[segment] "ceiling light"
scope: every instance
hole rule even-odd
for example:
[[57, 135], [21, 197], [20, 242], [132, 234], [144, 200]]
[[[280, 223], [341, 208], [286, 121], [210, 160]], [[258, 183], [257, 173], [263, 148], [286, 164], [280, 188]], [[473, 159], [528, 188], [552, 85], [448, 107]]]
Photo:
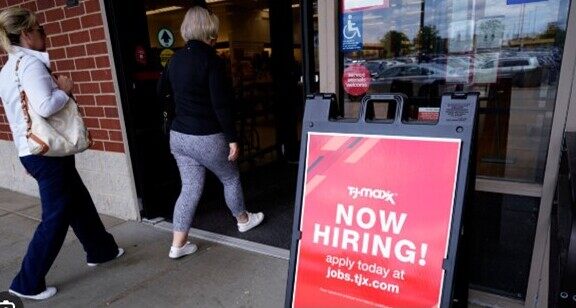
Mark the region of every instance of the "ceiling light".
[[170, 7], [166, 7], [153, 10], [146, 11], [146, 14], [147, 16], [157, 14], [183, 9], [183, 7], [179, 6], [168, 6]]

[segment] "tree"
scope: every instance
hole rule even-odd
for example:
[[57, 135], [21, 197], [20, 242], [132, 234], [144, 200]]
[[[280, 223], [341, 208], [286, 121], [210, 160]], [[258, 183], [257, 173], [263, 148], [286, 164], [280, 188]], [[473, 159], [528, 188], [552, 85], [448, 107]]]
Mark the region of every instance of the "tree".
[[423, 26], [420, 30], [414, 40], [414, 44], [419, 48], [420, 53], [426, 54], [430, 54], [432, 53], [441, 51], [440, 46], [441, 39], [438, 34], [439, 33], [435, 26]]
[[553, 39], [555, 40], [554, 45], [557, 46], [563, 46], [565, 41], [566, 31], [562, 29], [561, 29], [554, 23], [549, 23], [546, 30], [541, 34], [540, 33], [539, 38], [544, 39]]
[[387, 32], [384, 36], [380, 41], [385, 50], [386, 57], [392, 57], [390, 56], [397, 57], [402, 56], [408, 54], [410, 50], [410, 41], [404, 33], [392, 30], [392, 31]]

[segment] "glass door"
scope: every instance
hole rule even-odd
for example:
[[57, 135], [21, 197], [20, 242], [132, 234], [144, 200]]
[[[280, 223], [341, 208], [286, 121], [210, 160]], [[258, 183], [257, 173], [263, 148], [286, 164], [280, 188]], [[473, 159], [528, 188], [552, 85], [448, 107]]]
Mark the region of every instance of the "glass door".
[[[521, 303], [526, 300], [537, 228], [539, 218], [547, 158], [560, 79], [560, 72], [566, 37], [570, 0], [424, 0], [420, 1], [402, 0], [358, 1], [341, 0], [334, 15], [328, 14], [320, 23], [333, 24], [333, 32], [324, 33], [337, 37], [335, 61], [338, 69], [332, 91], [339, 92], [344, 117], [356, 117], [361, 99], [365, 94], [386, 92], [402, 93], [406, 95], [409, 108], [404, 120], [420, 122], [435, 121], [442, 93], [456, 91], [474, 91], [480, 93], [479, 121], [476, 159], [477, 187], [472, 205], [470, 285], [473, 289], [514, 299]], [[365, 73], [369, 81], [366, 89], [350, 88], [340, 82], [343, 74], [348, 69], [358, 69]]]

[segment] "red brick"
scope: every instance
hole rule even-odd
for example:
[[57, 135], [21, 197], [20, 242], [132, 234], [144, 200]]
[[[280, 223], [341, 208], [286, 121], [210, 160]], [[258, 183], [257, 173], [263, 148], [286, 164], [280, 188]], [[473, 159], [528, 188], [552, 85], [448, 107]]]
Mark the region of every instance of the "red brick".
[[61, 25], [63, 33], [64, 32], [69, 32], [74, 31], [80, 29], [81, 24], [80, 23], [80, 19], [78, 18], [72, 18], [74, 19], [69, 19], [61, 21]]
[[81, 19], [82, 27], [85, 28], [89, 28], [93, 27], [102, 26], [103, 24], [102, 20], [102, 16], [99, 12], [90, 15], [84, 16]]
[[[71, 72], [71, 77], [74, 82], [82, 82], [91, 81], [91, 78], [89, 72], [85, 71], [74, 71], [76, 72]], [[76, 63], [76, 66], [78, 70], [78, 63]]]
[[117, 108], [113, 107], [107, 108], [109, 107], [105, 108], [104, 107], [105, 116], [108, 118], [119, 118], [119, 116]]
[[0, 140], [8, 140], [6, 141], [12, 140], [11, 135], [10, 133], [0, 133]]
[[98, 119], [96, 118], [90, 118], [84, 117], [84, 120], [83, 118], [85, 125], [89, 128], [100, 128], [100, 124]]
[[7, 0], [7, 6], [14, 6], [20, 4], [24, 2], [24, 0]]
[[95, 129], [90, 131], [90, 136], [95, 140], [109, 140], [108, 131], [106, 130], [97, 130]]
[[86, 13], [90, 13], [97, 12], [101, 11], [100, 4], [98, 0], [86, 0], [85, 2], [84, 0], [85, 11]]
[[118, 119], [99, 119], [100, 124], [101, 128], [106, 129], [115, 129], [120, 130], [121, 128], [120, 123]]
[[104, 146], [106, 151], [124, 153], [124, 147], [123, 143], [116, 143], [108, 142], [104, 142]]
[[86, 69], [95, 68], [94, 58], [82, 58], [80, 59], [75, 59], [76, 67], [79, 70]]
[[44, 12], [37, 12], [36, 14], [37, 22], [42, 25], [46, 24], [46, 18]]
[[57, 34], [62, 32], [60, 24], [60, 22], [49, 22], [43, 25], [43, 26], [45, 29], [46, 33], [50, 36], [52, 35], [50, 34]]
[[107, 54], [108, 52], [107, 47], [105, 42], [101, 42], [97, 43], [87, 44], [86, 46], [88, 54], [91, 55]]
[[7, 0], [0, 0], [0, 6], [3, 8], [7, 7], [8, 5], [6, 1]]
[[71, 44], [83, 44], [89, 42], [90, 42], [90, 36], [89, 31], [79, 31], [81, 32], [70, 33], [69, 36]]
[[122, 142], [123, 140], [122, 132], [121, 131], [111, 130], [109, 132], [108, 130], [109, 137], [111, 141], [118, 141]]
[[3, 132], [10, 132], [10, 128], [8, 124], [0, 124], [0, 131]]
[[109, 68], [110, 66], [110, 61], [108, 56], [107, 55], [105, 56], [100, 56], [95, 58], [97, 68]]
[[[51, 9], [44, 12], [45, 16], [47, 22], [53, 22], [60, 21], [64, 19], [64, 12], [62, 8], [53, 8], [55, 9]], [[51, 33], [53, 32], [49, 32], [47, 33]]]
[[91, 40], [94, 41], [100, 41], [105, 39], [105, 33], [103, 28], [97, 28], [95, 29], [91, 29], [90, 32]]
[[95, 150], [105, 151], [104, 150], [104, 144], [103, 142], [95, 141], [90, 148], [90, 149]]
[[81, 94], [87, 94], [100, 93], [100, 88], [98, 84], [94, 83], [87, 83], [85, 84], [79, 84], [79, 89]]
[[100, 95], [95, 97], [97, 105], [102, 106], [116, 106], [116, 99], [115, 95]]
[[111, 70], [107, 69], [103, 69], [105, 70], [95, 70], [90, 72], [93, 81], [105, 81], [110, 80], [112, 79]]
[[83, 106], [92, 105], [96, 105], [96, 103], [95, 99], [93, 95], [76, 95], [75, 97], [78, 104], [78, 105]]
[[86, 50], [84, 45], [79, 45], [77, 46], [73, 46], [69, 47], [66, 49], [66, 53], [68, 58], [75, 58], [83, 56], [86, 56]]
[[[69, 18], [79, 16], [84, 14], [85, 13], [83, 5], [79, 5], [74, 7], [69, 8], [65, 8], [64, 11], [66, 18]], [[43, 0], [38, 0], [41, 1]]]
[[55, 3], [54, 0], [39, 0], [41, 1], [37, 1], [38, 10], [45, 10], [50, 8], [55, 7]]
[[64, 71], [70, 71], [75, 69], [74, 62], [73, 60], [60, 60], [54, 62], [55, 66], [55, 71], [59, 72]]
[[114, 93], [115, 91], [113, 82], [103, 82], [101, 83], [100, 84], [101, 92], [104, 93]]
[[70, 43], [68, 36], [68, 34], [64, 34], [60, 35], [56, 35], [51, 37], [50, 40], [53, 47], [57, 47], [69, 45]]
[[104, 111], [102, 107], [84, 107], [84, 115], [88, 117], [104, 117]]
[[51, 60], [55, 60], [62, 59], [66, 58], [66, 53], [65, 48], [59, 48], [55, 49], [51, 49], [49, 50], [50, 58]]
[[32, 1], [34, 2], [26, 2], [19, 6], [21, 6], [21, 7], [29, 10], [33, 12], [34, 12], [38, 11], [36, 3], [36, 1]]

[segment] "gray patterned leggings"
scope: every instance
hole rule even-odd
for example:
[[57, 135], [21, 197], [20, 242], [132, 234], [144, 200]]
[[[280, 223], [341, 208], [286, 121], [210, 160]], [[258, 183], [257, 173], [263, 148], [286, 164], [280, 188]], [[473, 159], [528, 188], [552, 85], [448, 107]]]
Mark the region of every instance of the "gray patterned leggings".
[[174, 231], [183, 232], [188, 232], [190, 227], [200, 198], [203, 190], [206, 168], [215, 174], [223, 184], [226, 204], [235, 217], [245, 211], [243, 194], [238, 169], [236, 163], [228, 161], [229, 147], [223, 134], [203, 135], [189, 135], [170, 131], [170, 144], [171, 152], [175, 158], [179, 169], [182, 182], [182, 189], [174, 209], [173, 225]]

